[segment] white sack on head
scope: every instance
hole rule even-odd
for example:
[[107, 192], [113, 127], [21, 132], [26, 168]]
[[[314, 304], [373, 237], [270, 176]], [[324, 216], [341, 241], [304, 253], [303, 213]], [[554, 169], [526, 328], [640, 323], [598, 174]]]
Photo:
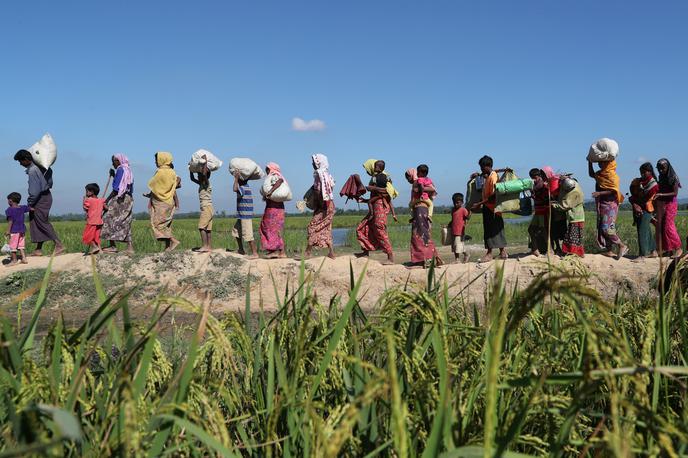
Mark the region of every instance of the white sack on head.
[[198, 173], [202, 171], [203, 167], [207, 161], [207, 167], [209, 171], [214, 172], [222, 167], [223, 162], [209, 151], [202, 149], [200, 149], [193, 154], [191, 159], [189, 162], [189, 169], [191, 172]]
[[234, 158], [230, 160], [229, 166], [229, 170], [232, 175], [237, 171], [239, 172], [240, 176], [243, 180], [256, 180], [264, 177], [264, 172], [260, 166], [254, 161], [248, 158]]
[[595, 162], [607, 162], [615, 160], [618, 156], [619, 152], [619, 145], [615, 140], [607, 138], [601, 138], [591, 145], [587, 158], [588, 161]]
[[34, 163], [45, 169], [50, 168], [55, 163], [57, 156], [57, 148], [53, 139], [49, 133], [46, 133], [40, 140], [27, 149], [32, 155]]

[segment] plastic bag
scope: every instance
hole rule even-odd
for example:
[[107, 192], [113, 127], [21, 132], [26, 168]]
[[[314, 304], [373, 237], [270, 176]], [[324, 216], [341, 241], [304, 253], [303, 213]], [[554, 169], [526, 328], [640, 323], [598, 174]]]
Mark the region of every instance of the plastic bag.
[[[209, 151], [203, 149], [199, 149], [199, 150], [192, 154], [191, 160], [189, 162], [189, 171], [194, 173], [198, 173], [202, 171], [207, 159], [207, 167], [209, 171], [214, 172], [222, 167], [223, 162]], [[205, 155], [206, 159], [203, 159]]]
[[482, 200], [482, 190], [477, 188], [478, 182], [477, 178], [472, 178], [467, 184], [466, 201], [466, 205], [465, 203], [466, 208], [471, 209], [474, 205]]
[[40, 140], [27, 149], [32, 155], [34, 163], [45, 169], [50, 168], [55, 163], [57, 156], [57, 148], [53, 139], [49, 133], [46, 133]]
[[449, 246], [453, 244], [455, 236], [453, 234], [450, 227], [448, 226], [443, 226], [442, 229], [441, 238], [441, 242], [443, 246]]
[[4, 254], [8, 254], [11, 253], [11, 248], [9, 244], [7, 243], [5, 243], [0, 250], [0, 252]]
[[240, 176], [243, 180], [256, 180], [264, 177], [264, 171], [256, 162], [248, 158], [234, 158], [230, 160], [229, 167], [229, 171], [233, 176], [236, 170], [239, 172]]
[[595, 162], [607, 162], [615, 160], [618, 156], [619, 152], [619, 145], [615, 140], [607, 138], [601, 138], [591, 145], [587, 158], [588, 161]]
[[[292, 200], [293, 196], [290, 188], [286, 181], [282, 181], [284, 182], [270, 195], [269, 200], [276, 202], [284, 202]], [[260, 190], [261, 194], [264, 198], [272, 188], [279, 178], [275, 175], [269, 175], [265, 180]]]

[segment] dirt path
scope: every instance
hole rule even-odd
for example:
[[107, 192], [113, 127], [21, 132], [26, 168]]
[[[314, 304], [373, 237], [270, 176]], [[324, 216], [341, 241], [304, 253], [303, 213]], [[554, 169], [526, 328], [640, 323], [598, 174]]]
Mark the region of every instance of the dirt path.
[[[99, 255], [97, 262], [100, 272], [128, 283], [139, 281], [156, 291], [164, 287], [174, 291], [184, 290], [184, 295], [192, 298], [199, 297], [207, 290], [214, 292], [213, 311], [219, 313], [244, 309], [246, 276], [252, 275], [251, 298], [252, 308], [257, 309], [262, 301], [263, 310], [271, 311], [277, 308], [275, 289], [282, 297], [288, 284], [291, 292], [298, 283], [301, 262], [293, 259], [263, 259], [247, 261], [235, 254], [216, 251], [209, 254], [179, 252], [168, 255]], [[307, 276], [313, 280], [314, 289], [321, 300], [327, 301], [335, 295], [346, 296], [350, 285], [350, 265], [357, 278], [366, 267], [361, 290], [361, 303], [364, 309], [372, 309], [385, 289], [407, 284], [420, 288], [426, 285], [427, 271], [420, 269], [409, 269], [402, 265], [382, 266], [377, 257], [367, 260], [343, 256], [333, 260], [321, 257], [308, 260], [304, 264]], [[637, 263], [627, 259], [618, 261], [599, 255], [589, 255], [581, 260], [551, 258], [551, 265], [591, 274], [588, 283], [610, 300], [619, 292], [629, 295], [642, 295], [653, 292], [660, 265], [660, 260], [645, 260]], [[436, 272], [448, 282], [450, 294], [461, 296], [469, 302], [482, 303], [486, 289], [493, 278], [496, 264], [503, 261], [494, 261], [487, 264], [453, 264], [440, 267]], [[520, 257], [504, 261], [505, 279], [509, 287], [527, 285], [537, 273], [548, 268], [547, 258]], [[87, 275], [91, 272], [91, 259], [78, 254], [67, 254], [54, 258], [53, 271]], [[47, 267], [49, 258], [31, 258], [29, 264], [10, 268], [0, 268], [0, 281], [15, 272]]]

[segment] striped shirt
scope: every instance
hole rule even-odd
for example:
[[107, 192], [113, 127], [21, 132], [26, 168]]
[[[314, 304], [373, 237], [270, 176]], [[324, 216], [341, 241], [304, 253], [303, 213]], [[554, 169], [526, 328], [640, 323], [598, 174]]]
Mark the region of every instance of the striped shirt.
[[237, 194], [237, 217], [240, 219], [252, 219], [254, 210], [253, 207], [253, 199], [252, 192], [248, 184], [239, 186], [239, 191]]

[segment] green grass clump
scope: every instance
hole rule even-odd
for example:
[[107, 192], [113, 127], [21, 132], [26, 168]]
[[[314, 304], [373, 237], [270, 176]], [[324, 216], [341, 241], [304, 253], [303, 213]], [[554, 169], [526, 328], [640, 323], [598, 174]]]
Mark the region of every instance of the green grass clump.
[[[365, 313], [358, 304], [364, 271], [350, 273], [350, 289], [333, 298], [318, 297], [311, 272], [302, 271], [278, 298], [278, 311], [270, 316], [252, 309], [248, 292], [245, 311], [218, 319], [209, 313], [210, 300], [197, 304], [176, 296], [159, 295], [147, 305], [153, 317], [135, 326], [128, 301], [133, 290], [122, 289], [108, 295], [94, 265], [95, 312], [78, 327], [68, 329], [60, 318], [43, 340], [41, 353], [36, 357], [35, 329], [48, 300], [49, 268], [42, 282], [30, 321], [16, 327], [0, 316], [0, 453], [4, 456], [44, 455], [53, 456], [399, 456], [506, 456], [531, 455], [574, 456], [680, 456], [688, 453], [687, 380], [688, 335], [685, 296], [677, 286], [660, 297], [608, 302], [587, 286], [586, 274], [554, 269], [540, 274], [523, 290], [506, 291], [499, 267], [483, 304], [470, 304], [448, 294], [449, 286], [430, 269], [424, 289], [392, 288], [381, 297], [374, 313]], [[197, 313], [194, 327], [161, 337], [161, 321], [172, 309]]]

